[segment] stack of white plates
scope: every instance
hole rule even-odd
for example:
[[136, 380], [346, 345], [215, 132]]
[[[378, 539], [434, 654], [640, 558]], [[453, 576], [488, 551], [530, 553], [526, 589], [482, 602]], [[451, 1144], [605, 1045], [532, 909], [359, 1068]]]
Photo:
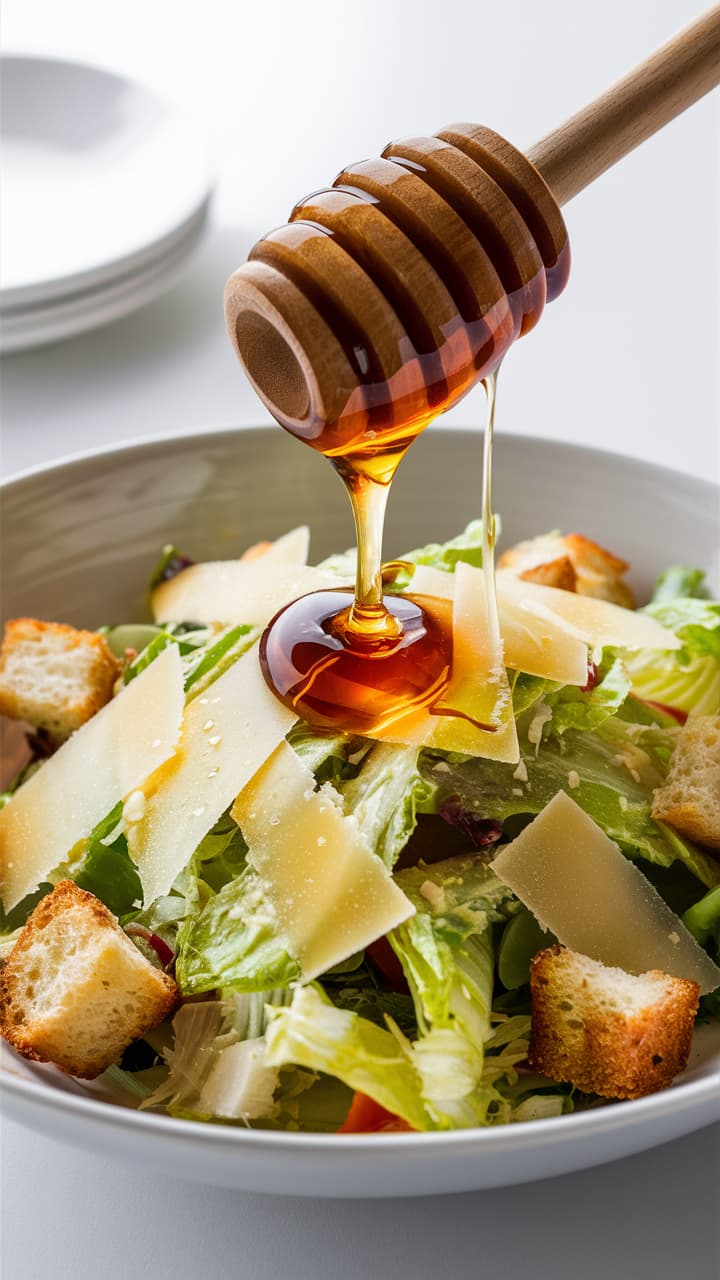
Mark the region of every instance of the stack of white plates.
[[1, 61], [2, 181], [0, 188], [0, 350], [7, 352], [37, 346], [96, 327], [127, 314], [156, 297], [173, 282], [199, 239], [207, 214], [211, 180], [201, 135], [182, 113], [167, 105], [148, 89], [103, 70], [63, 61], [7, 55]]

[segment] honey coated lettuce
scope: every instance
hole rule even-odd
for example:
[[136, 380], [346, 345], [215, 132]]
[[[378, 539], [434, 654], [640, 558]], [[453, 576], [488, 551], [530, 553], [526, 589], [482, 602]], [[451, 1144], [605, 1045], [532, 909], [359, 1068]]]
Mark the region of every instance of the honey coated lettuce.
[[325, 1131], [434, 1130], [555, 1116], [602, 1098], [636, 1097], [667, 1085], [687, 1062], [694, 1020], [720, 1015], [720, 825], [720, 607], [707, 599], [699, 571], [677, 567], [664, 575], [650, 604], [636, 611], [621, 559], [581, 535], [548, 534], [505, 552], [497, 577], [502, 646], [489, 634], [477, 521], [454, 540], [408, 554], [391, 589], [453, 601], [453, 671], [439, 714], [413, 713], [364, 738], [314, 729], [274, 699], [262, 681], [257, 650], [260, 630], [289, 598], [352, 578], [352, 554], [309, 567], [306, 529], [253, 548], [239, 560], [200, 565], [168, 547], [151, 580], [152, 623], [123, 624], [92, 633], [27, 618], [9, 623], [0, 655], [0, 712], [29, 722], [30, 758], [3, 797], [0, 819], [1, 928], [0, 1031], [19, 1052], [85, 1078], [103, 1073], [143, 1105], [202, 1120]]

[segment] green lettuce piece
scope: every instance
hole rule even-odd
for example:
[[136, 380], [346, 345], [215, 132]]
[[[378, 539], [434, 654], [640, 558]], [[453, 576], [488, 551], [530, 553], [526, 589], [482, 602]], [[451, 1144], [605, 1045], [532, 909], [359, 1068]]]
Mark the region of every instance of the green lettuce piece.
[[[420, 565], [426, 565], [447, 571], [453, 572], [459, 560], [479, 568], [482, 564], [482, 546], [483, 526], [481, 520], [477, 519], [470, 522], [459, 535], [442, 544], [434, 543], [407, 553], [402, 559]], [[496, 532], [499, 532], [499, 523]]]
[[152, 624], [142, 624], [129, 623], [101, 629], [101, 633], [105, 635], [106, 642], [116, 658], [124, 660], [127, 649], [134, 649], [139, 656], [147, 647], [150, 643], [163, 633], [163, 628]]
[[363, 760], [356, 778], [338, 787], [343, 796], [345, 812], [355, 817], [367, 841], [390, 870], [402, 851], [416, 827], [418, 813], [434, 812], [434, 788], [429, 780], [420, 775], [417, 749], [381, 743], [373, 746]]
[[193, 915], [182, 924], [177, 939], [176, 978], [181, 991], [186, 997], [224, 986], [238, 991], [257, 991], [285, 987], [300, 977], [300, 968], [279, 931], [275, 914], [265, 896], [261, 878], [248, 867], [210, 898], [197, 915]]
[[634, 691], [639, 697], [697, 714], [716, 714], [720, 705], [720, 604], [702, 597], [704, 575], [698, 570], [692, 570], [681, 566], [670, 570], [659, 580], [653, 600], [643, 611], [675, 633], [682, 643], [682, 649], [670, 651], [644, 650], [628, 655], [626, 660]]
[[154, 590], [158, 586], [183, 568], [194, 562], [172, 544], [165, 544], [162, 549], [160, 556], [152, 571], [148, 584], [148, 593], [151, 594]]
[[[123, 675], [124, 684], [128, 684], [150, 665], [171, 643], [177, 645], [181, 657], [186, 703], [204, 691], [240, 657], [257, 639], [257, 629], [242, 623], [219, 631], [209, 627], [200, 627], [193, 629], [172, 625], [162, 628], [148, 626], [142, 629], [148, 634], [145, 645], [134, 660], [126, 666]], [[109, 635], [132, 630], [126, 627], [116, 627]]]
[[548, 724], [548, 732], [560, 736], [570, 729], [592, 732], [622, 707], [630, 691], [631, 683], [624, 661], [616, 657], [604, 663], [600, 670], [598, 683], [591, 689], [586, 691], [571, 685], [564, 686], [554, 693], [545, 693], [544, 700], [552, 710], [552, 718]]
[[423, 1036], [432, 1029], [458, 1027], [478, 1052], [488, 1035], [493, 983], [493, 957], [490, 923], [504, 917], [498, 907], [514, 899], [512, 893], [479, 858], [472, 855], [445, 860], [431, 866], [420, 865], [398, 873], [394, 879], [416, 908], [415, 915], [391, 932], [388, 939], [403, 967], [415, 1004], [418, 1026]]
[[249, 625], [239, 624], [229, 628], [211, 641], [194, 651], [183, 661], [184, 685], [187, 703], [203, 692], [244, 654], [256, 640], [258, 635], [257, 629]]
[[[716, 963], [720, 963], [720, 884], [685, 911], [682, 918], [685, 925], [707, 951]], [[720, 1020], [720, 987], [716, 990], [701, 998], [700, 1013]]]
[[683, 916], [683, 922], [689, 930], [704, 947], [709, 943], [714, 944], [715, 955], [720, 956], [720, 884], [711, 890], [685, 912]]
[[513, 711], [516, 718], [533, 706], [549, 692], [553, 691], [558, 686], [542, 678], [521, 672], [510, 672], [510, 680], [512, 693]]
[[709, 599], [709, 592], [705, 583], [706, 574], [702, 570], [682, 565], [670, 567], [659, 576], [655, 585], [652, 600], [652, 604], [663, 604], [667, 601], [685, 597], [693, 597], [701, 599]]
[[408, 995], [398, 992], [383, 990], [369, 975], [364, 965], [359, 973], [350, 975], [346, 981], [339, 981], [325, 974], [320, 985], [336, 1007], [349, 1010], [380, 1027], [386, 1027], [388, 1017], [407, 1036], [412, 1038], [418, 1033], [413, 999]]
[[[92, 893], [97, 897], [117, 916], [123, 916], [132, 911], [143, 899], [142, 885], [136, 868], [129, 855], [126, 838], [120, 827], [122, 816], [122, 803], [118, 803], [107, 817], [95, 827], [84, 848], [81, 862], [70, 867], [70, 875], [80, 888]], [[64, 868], [52, 877], [55, 881], [65, 874]]]
[[355, 776], [359, 762], [371, 745], [367, 740], [359, 737], [333, 733], [316, 728], [300, 720], [287, 734], [287, 741], [302, 761], [315, 775], [317, 784], [321, 785], [328, 781], [338, 785], [342, 780]]
[[528, 983], [530, 979], [530, 962], [537, 953], [557, 941], [554, 935], [542, 929], [532, 912], [524, 907], [505, 924], [499, 947], [497, 967], [499, 980], [507, 990], [512, 991]]
[[416, 914], [387, 936], [401, 962], [415, 1003], [419, 1035], [411, 1047], [412, 1061], [422, 1081], [422, 1092], [426, 1107], [438, 1124], [462, 1128], [486, 1123], [495, 1092], [485, 1072], [484, 1044], [490, 1039], [493, 986], [493, 953], [491, 924], [519, 906], [510, 891], [479, 858], [472, 856], [452, 858], [430, 866], [419, 865], [396, 874], [396, 881], [416, 907]]
[[[632, 725], [614, 716], [603, 723], [592, 733], [568, 729], [559, 737], [544, 737], [536, 750], [527, 740], [527, 725], [522, 726], [520, 767], [482, 759], [455, 761], [426, 753], [420, 768], [438, 787], [438, 806], [450, 798], [478, 818], [493, 818], [502, 822], [537, 815], [560, 790], [565, 790], [629, 857], [645, 859], [667, 868], [679, 857], [708, 889], [720, 881], [719, 863], [651, 818], [652, 788], [664, 775], [663, 766], [672, 750], [677, 730]], [[643, 761], [647, 776], [633, 776]]]
[[277, 1067], [293, 1065], [335, 1076], [351, 1089], [363, 1092], [394, 1114], [404, 1118], [415, 1130], [438, 1128], [423, 1103], [420, 1076], [408, 1056], [406, 1045], [402, 1038], [349, 1010], [335, 1007], [316, 984], [296, 988], [291, 1006], [273, 1011], [266, 1035], [266, 1062]]

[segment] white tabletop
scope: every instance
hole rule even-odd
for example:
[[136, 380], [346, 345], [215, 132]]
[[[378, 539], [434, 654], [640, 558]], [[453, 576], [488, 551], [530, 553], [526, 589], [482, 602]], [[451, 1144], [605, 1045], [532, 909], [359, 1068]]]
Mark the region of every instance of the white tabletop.
[[[431, 132], [452, 121], [477, 119], [526, 147], [702, 11], [702, 0], [607, 1], [592, 7], [569, 0], [522, 0], [492, 6], [472, 0], [368, 0], [352, 5], [323, 0], [275, 0], [275, 4], [129, 0], [114, 10], [89, 0], [4, 0], [4, 49], [85, 59], [136, 76], [189, 107], [204, 121], [220, 179], [207, 241], [171, 292], [136, 315], [72, 341], [3, 360], [2, 439], [4, 475], [83, 448], [183, 428], [245, 425], [267, 420], [232, 355], [222, 324], [222, 284], [261, 233], [284, 220], [297, 197], [330, 181], [344, 163], [380, 152], [389, 137]], [[249, 1280], [383, 1276], [423, 1280], [451, 1267], [457, 1276], [501, 1273], [507, 1277], [667, 1277], [684, 1274], [692, 1258], [711, 1271], [715, 1231], [717, 1133], [703, 1132], [626, 1161], [551, 1182], [428, 1202], [307, 1202], [239, 1195], [164, 1181], [75, 1152], [6, 1122], [2, 1124], [3, 1273], [14, 1280], [67, 1279], [99, 1267], [108, 1279], [238, 1275]], [[718, 475], [716, 352], [718, 255], [717, 103], [706, 99], [577, 198], [566, 211], [575, 261], [569, 288], [506, 362], [500, 388], [499, 429], [589, 443], [703, 476]], [[474, 394], [451, 413], [456, 424], [477, 421], [481, 406]]]

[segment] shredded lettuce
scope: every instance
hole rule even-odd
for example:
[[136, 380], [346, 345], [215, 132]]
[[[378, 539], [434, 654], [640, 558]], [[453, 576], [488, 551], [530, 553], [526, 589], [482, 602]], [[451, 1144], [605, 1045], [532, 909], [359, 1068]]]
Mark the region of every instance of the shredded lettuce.
[[413, 1062], [409, 1060], [407, 1042], [402, 1038], [351, 1011], [333, 1006], [326, 995], [315, 984], [296, 988], [291, 1006], [274, 1011], [266, 1035], [268, 1063], [275, 1066], [294, 1065], [335, 1076], [351, 1089], [361, 1091], [418, 1130], [437, 1127], [423, 1104], [421, 1080]]
[[644, 611], [678, 636], [682, 643], [682, 649], [662, 652], [643, 650], [627, 655], [627, 664], [634, 692], [640, 697], [695, 714], [717, 714], [720, 704], [720, 604], [705, 598], [704, 575], [699, 571], [680, 566], [669, 570], [659, 579], [653, 599]]
[[[169, 1070], [157, 1088], [141, 1102], [141, 1108], [163, 1107], [174, 1115], [212, 1119], [218, 1112], [213, 1102], [228, 1090], [218, 1087], [217, 1077], [213, 1088], [208, 1089], [208, 1083], [219, 1065], [224, 1051], [234, 1045], [249, 1043], [259, 1046], [264, 1057], [263, 1039], [271, 1010], [289, 1002], [292, 993], [286, 989], [272, 992], [260, 991], [251, 995], [222, 991], [219, 999], [184, 1004], [175, 1015], [172, 1025], [172, 1045], [163, 1047], [162, 1052]], [[253, 1072], [248, 1082], [248, 1096], [244, 1101], [248, 1113], [264, 1114], [265, 1104], [271, 1105], [273, 1086], [269, 1090], [266, 1076], [260, 1082]]]

